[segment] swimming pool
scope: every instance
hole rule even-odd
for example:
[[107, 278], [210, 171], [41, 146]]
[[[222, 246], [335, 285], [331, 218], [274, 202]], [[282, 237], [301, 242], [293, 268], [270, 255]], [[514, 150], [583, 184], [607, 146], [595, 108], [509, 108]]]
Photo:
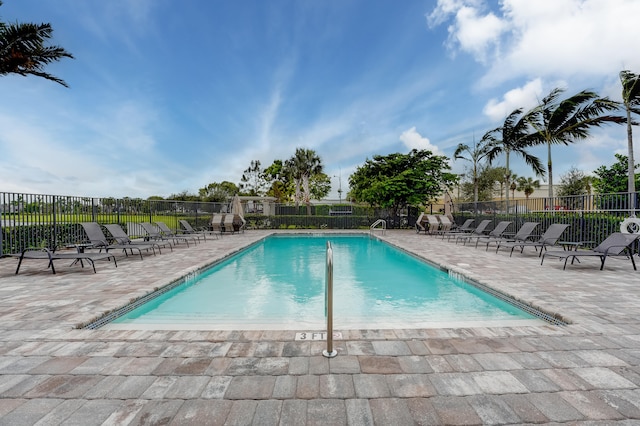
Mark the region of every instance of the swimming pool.
[[404, 252], [378, 239], [363, 235], [325, 235], [320, 236], [304, 235], [277, 235], [268, 237], [137, 308], [119, 317], [104, 327], [110, 329], [318, 329], [323, 329], [325, 324], [324, 312], [326, 241], [331, 241], [334, 255], [334, 328], [399, 328], [516, 325], [539, 325], [543, 322], [532, 315]]

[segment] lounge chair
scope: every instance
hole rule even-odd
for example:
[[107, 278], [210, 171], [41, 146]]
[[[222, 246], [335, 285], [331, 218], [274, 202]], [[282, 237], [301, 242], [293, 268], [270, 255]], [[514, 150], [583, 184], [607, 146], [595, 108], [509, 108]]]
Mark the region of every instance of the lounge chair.
[[456, 245], [460, 241], [464, 241], [465, 246], [467, 241], [473, 238], [486, 235], [486, 228], [491, 224], [492, 220], [486, 219], [481, 221], [475, 229], [470, 233], [465, 234], [457, 236], [455, 240]]
[[506, 242], [523, 242], [527, 241], [531, 238], [534, 231], [539, 225], [539, 222], [525, 222], [519, 229], [516, 234], [512, 237], [508, 237], [504, 236], [496, 238], [491, 238], [486, 241], [486, 249], [487, 251], [490, 245], [495, 244], [499, 248], [501, 243]]
[[454, 225], [453, 221], [450, 220], [448, 216], [444, 215], [436, 215], [436, 217], [439, 222], [439, 228], [437, 233], [440, 235], [451, 230]]
[[441, 234], [443, 239], [447, 237], [448, 241], [452, 236], [456, 237], [465, 234], [469, 234], [473, 231], [473, 227], [474, 219], [467, 219], [463, 224], [457, 227], [453, 228], [448, 231]]
[[214, 213], [211, 218], [210, 225], [211, 231], [215, 233], [222, 234], [223, 230], [222, 219], [222, 215], [218, 213]]
[[73, 260], [73, 264], [79, 262], [83, 268], [84, 266], [83, 260], [89, 262], [93, 268], [94, 273], [96, 274], [95, 261], [100, 260], [113, 260], [115, 266], [117, 267], [116, 257], [110, 253], [94, 253], [81, 251], [73, 252], [58, 252], [52, 251], [46, 248], [40, 249], [29, 248], [24, 250], [19, 254], [11, 254], [8, 256], [19, 258], [19, 261], [15, 272], [16, 276], [18, 274], [23, 260], [25, 259], [44, 260], [48, 261], [48, 266], [54, 275], [56, 273], [53, 262], [55, 260]]
[[577, 258], [589, 256], [594, 257], [599, 257], [601, 261], [600, 270], [603, 270], [606, 258], [617, 256], [626, 256], [631, 260], [634, 270], [637, 270], [632, 251], [631, 246], [640, 236], [640, 234], [632, 234], [616, 232], [608, 236], [605, 240], [592, 250], [580, 250], [548, 251], [542, 255], [541, 265], [544, 261], [545, 256], [557, 257], [561, 259], [565, 259], [563, 269], [566, 269], [568, 259], [571, 258], [573, 263]]
[[116, 242], [123, 245], [128, 244], [139, 246], [148, 246], [150, 245], [158, 249], [158, 251], [161, 255], [161, 247], [168, 247], [172, 250], [171, 244], [165, 244], [161, 242], [148, 241], [144, 240], [132, 240], [124, 230], [119, 224], [107, 224], [104, 225], [107, 230], [111, 235]]
[[525, 247], [534, 247], [537, 251], [540, 247], [539, 257], [543, 255], [543, 251], [547, 251], [547, 248], [556, 245], [560, 237], [569, 226], [568, 224], [551, 224], [543, 234], [535, 241], [504, 241], [499, 243], [496, 252], [502, 247], [511, 247], [510, 257], [511, 257], [515, 248], [520, 246], [522, 254]]
[[428, 228], [426, 232], [427, 233], [431, 235], [435, 235], [439, 232], [441, 223], [440, 222], [436, 216], [437, 215], [426, 215], [427, 220], [428, 224]]
[[200, 230], [195, 230], [192, 226], [187, 220], [182, 219], [178, 221], [181, 224], [182, 228], [179, 232], [190, 235], [202, 235], [204, 240], [206, 241], [206, 235], [213, 235], [217, 240], [218, 234], [214, 231], [209, 231], [204, 229]]
[[476, 242], [475, 247], [477, 248], [480, 242], [481, 241], [486, 242], [494, 240], [498, 238], [501, 238], [506, 230], [512, 223], [511, 221], [500, 221], [493, 230], [486, 235], [479, 235], [473, 236], [469, 239], [474, 241], [474, 238]]
[[177, 240], [181, 240], [187, 242], [187, 247], [189, 238], [196, 244], [199, 242], [200, 236], [195, 234], [177, 234], [172, 230], [163, 222], [155, 222], [159, 229], [162, 235], [167, 238], [173, 238]]
[[230, 213], [226, 213], [224, 217], [222, 225], [223, 231], [225, 233], [230, 233], [232, 234], [236, 232], [235, 228], [234, 227], [234, 215]]
[[428, 226], [424, 212], [421, 212], [415, 224], [416, 229], [416, 233], [419, 233], [424, 231], [426, 234], [428, 227]]
[[132, 255], [134, 251], [137, 251], [141, 259], [143, 259], [142, 250], [152, 251], [155, 256], [155, 248], [152, 244], [147, 245], [137, 244], [109, 244], [109, 243], [100, 226], [97, 222], [83, 222], [81, 224], [91, 244], [91, 248], [98, 249], [101, 251], [104, 250], [108, 253], [111, 249], [122, 249], [126, 256], [130, 252]]
[[163, 235], [156, 227], [156, 226], [149, 222], [144, 222], [139, 224], [144, 230], [146, 234], [145, 239], [156, 242], [166, 242], [172, 245], [174, 244], [178, 244], [178, 241], [184, 241], [189, 247], [187, 238], [175, 238], [168, 236]]

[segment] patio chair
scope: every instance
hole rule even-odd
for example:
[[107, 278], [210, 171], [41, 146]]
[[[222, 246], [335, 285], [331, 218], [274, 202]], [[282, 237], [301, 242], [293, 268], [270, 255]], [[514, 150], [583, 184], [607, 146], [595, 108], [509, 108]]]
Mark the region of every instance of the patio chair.
[[223, 230], [222, 219], [222, 215], [218, 213], [214, 213], [212, 216], [210, 223], [210, 227], [212, 232], [217, 233], [221, 235]]
[[416, 221], [415, 225], [416, 229], [416, 233], [419, 233], [424, 231], [426, 235], [426, 233], [428, 228], [428, 224], [426, 220], [425, 213], [423, 212], [422, 211]]
[[132, 240], [129, 236], [119, 224], [106, 224], [104, 226], [118, 244], [130, 244], [140, 246], [145, 246], [152, 245], [155, 249], [156, 247], [161, 255], [161, 248], [166, 248], [167, 246], [172, 250], [171, 244], [166, 244], [162, 242], [158, 242], [142, 240]]
[[218, 235], [215, 231], [211, 231], [203, 229], [199, 230], [194, 229], [188, 221], [184, 219], [180, 219], [179, 222], [182, 227], [178, 232], [190, 235], [201, 235], [206, 242], [206, 235], [213, 235], [218, 240]]
[[467, 241], [473, 238], [486, 235], [486, 228], [491, 224], [492, 220], [486, 219], [481, 221], [475, 229], [470, 233], [463, 235], [457, 236], [455, 240], [456, 245], [460, 241], [464, 241], [465, 246]]
[[534, 231], [539, 225], [539, 222], [525, 222], [519, 229], [515, 235], [511, 237], [509, 236], [504, 236], [496, 238], [491, 238], [486, 241], [486, 250], [487, 252], [490, 245], [495, 244], [498, 248], [502, 242], [522, 242], [527, 241], [531, 238]]
[[484, 242], [487, 241], [491, 241], [498, 238], [501, 238], [506, 230], [512, 223], [511, 221], [500, 221], [495, 227], [492, 231], [485, 235], [476, 235], [471, 237], [470, 240], [475, 239], [476, 242], [475, 247], [477, 248], [481, 240]]
[[440, 235], [451, 230], [454, 225], [454, 222], [450, 220], [448, 216], [444, 215], [436, 215], [436, 218], [439, 222], [439, 228], [437, 232]]
[[145, 239], [156, 242], [161, 242], [163, 241], [168, 243], [171, 245], [175, 244], [177, 245], [179, 241], [184, 241], [189, 248], [188, 240], [185, 238], [181, 238], [177, 239], [169, 236], [166, 236], [156, 228], [156, 226], [149, 222], [143, 222], [139, 224], [142, 227], [146, 234]]
[[46, 260], [48, 263], [48, 268], [51, 268], [52, 273], [56, 274], [53, 261], [56, 260], [73, 260], [72, 265], [78, 262], [84, 267], [83, 261], [88, 261], [93, 268], [94, 273], [96, 274], [95, 261], [100, 260], [113, 260], [115, 266], [117, 267], [116, 257], [110, 253], [97, 253], [85, 252], [81, 250], [74, 252], [69, 251], [61, 253], [44, 248], [28, 248], [17, 254], [10, 254], [9, 256], [18, 258], [19, 260], [15, 273], [16, 275], [18, 274], [22, 263], [24, 259], [41, 260]]
[[131, 244], [122, 244], [118, 243], [114, 244], [110, 244], [107, 239], [100, 226], [97, 222], [83, 222], [81, 224], [91, 244], [90, 248], [99, 249], [100, 251], [104, 250], [108, 253], [111, 249], [122, 249], [126, 256], [130, 252], [132, 255], [136, 250], [143, 260], [142, 250], [152, 251], [155, 256], [155, 247], [151, 244], [146, 245], [138, 244], [135, 245]]
[[428, 229], [426, 231], [427, 234], [433, 235], [437, 234], [439, 232], [441, 223], [440, 222], [436, 216], [437, 215], [433, 215], [427, 214], [429, 215], [426, 215], [428, 225]]
[[499, 243], [496, 252], [502, 247], [511, 247], [510, 256], [511, 258], [515, 247], [521, 247], [521, 253], [523, 253], [525, 247], [534, 247], [537, 251], [540, 247], [539, 257], [543, 255], [543, 251], [547, 251], [547, 248], [551, 246], [555, 246], [561, 236], [570, 225], [566, 224], [551, 224], [543, 234], [535, 241], [504, 241]]
[[178, 240], [184, 241], [188, 244], [188, 240], [191, 239], [196, 245], [199, 241], [201, 236], [194, 234], [177, 234], [172, 230], [163, 222], [158, 221], [154, 223], [158, 226], [162, 235], [167, 238], [172, 238]]
[[541, 266], [544, 261], [545, 256], [557, 257], [561, 259], [565, 259], [563, 269], [566, 269], [568, 259], [571, 258], [573, 263], [577, 258], [589, 256], [594, 257], [599, 257], [601, 261], [600, 270], [603, 270], [607, 257], [622, 256], [626, 256], [631, 260], [634, 270], [637, 270], [631, 249], [631, 245], [640, 237], [640, 234], [632, 234], [616, 232], [608, 236], [605, 240], [592, 250], [580, 250], [548, 251], [542, 255]]
[[222, 224], [222, 231], [225, 233], [230, 233], [232, 234], [236, 232], [235, 228], [234, 227], [234, 215], [230, 213], [226, 213], [224, 217]]
[[448, 241], [453, 235], [455, 237], [473, 232], [473, 227], [474, 219], [468, 219], [461, 225], [453, 228], [446, 232], [441, 233], [443, 240], [446, 236]]

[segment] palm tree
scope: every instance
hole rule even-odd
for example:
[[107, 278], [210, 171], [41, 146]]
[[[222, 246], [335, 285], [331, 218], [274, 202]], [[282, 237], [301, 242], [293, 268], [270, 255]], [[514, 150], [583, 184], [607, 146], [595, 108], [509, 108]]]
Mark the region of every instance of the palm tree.
[[[471, 163], [471, 170], [474, 195], [474, 205], [477, 204], [479, 197], [479, 181], [480, 169], [479, 171], [480, 162], [487, 157], [489, 150], [488, 141], [485, 139], [481, 139], [477, 145], [474, 137], [473, 147], [471, 147], [466, 144], [459, 143], [453, 155], [455, 159], [462, 159]], [[463, 156], [464, 152], [468, 156]]]
[[591, 128], [600, 126], [608, 122], [621, 123], [625, 121], [623, 117], [611, 115], [604, 115], [605, 112], [617, 110], [619, 104], [606, 98], [600, 98], [597, 93], [585, 90], [561, 101], [557, 100], [565, 89], [555, 88], [543, 99], [541, 103], [527, 114], [528, 120], [535, 131], [532, 137], [538, 144], [546, 144], [548, 153], [547, 169], [549, 174], [549, 198], [553, 198], [553, 173], [551, 151], [551, 145], [561, 143], [566, 145], [578, 139], [584, 139], [589, 137]]
[[523, 109], [519, 108], [510, 113], [506, 118], [503, 125], [486, 133], [482, 138], [490, 141], [490, 145], [488, 158], [491, 163], [500, 155], [504, 153], [506, 158], [504, 181], [506, 185], [506, 197], [505, 197], [507, 212], [509, 207], [509, 183], [511, 179], [510, 172], [510, 154], [512, 153], [520, 155], [537, 175], [544, 176], [545, 171], [538, 157], [532, 155], [527, 152], [527, 148], [531, 146], [532, 142], [530, 138], [529, 114], [523, 114]]
[[516, 183], [520, 177], [515, 174], [516, 173], [512, 173], [510, 174], [511, 182], [509, 187], [512, 192], [512, 198], [515, 199], [515, 192], [518, 188], [517, 187], [517, 183]]
[[15, 23], [11, 24], [0, 22], [0, 75], [17, 74], [24, 76], [33, 75], [47, 79], [68, 87], [65, 81], [43, 71], [45, 66], [64, 57], [73, 58], [71, 54], [58, 46], [44, 46], [45, 41], [51, 37], [53, 31], [50, 24]]
[[[622, 96], [623, 102], [626, 112], [627, 134], [628, 144], [628, 193], [635, 197], [635, 167], [633, 151], [632, 126], [634, 123], [631, 117], [632, 113], [640, 115], [640, 76], [627, 70], [620, 71], [620, 78], [622, 85]], [[635, 209], [635, 199], [630, 205]], [[635, 211], [631, 215], [635, 217]]]
[[[293, 178], [295, 186], [295, 202], [297, 207], [301, 198], [303, 199], [307, 206], [307, 214], [311, 215], [311, 202], [310, 204], [311, 193], [309, 184], [311, 176], [322, 173], [323, 167], [320, 157], [314, 151], [309, 149], [297, 148], [294, 156], [287, 160], [286, 165]], [[302, 195], [299, 189], [302, 183]]]
[[517, 180], [517, 191], [523, 191], [527, 200], [532, 193], [541, 186], [539, 180], [534, 180], [530, 177], [525, 178], [520, 176]]

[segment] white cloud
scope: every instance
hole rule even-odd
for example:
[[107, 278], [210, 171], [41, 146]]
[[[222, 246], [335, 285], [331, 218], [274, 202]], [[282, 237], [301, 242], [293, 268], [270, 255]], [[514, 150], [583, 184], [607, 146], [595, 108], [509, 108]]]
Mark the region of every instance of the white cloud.
[[479, 62], [484, 63], [486, 57], [493, 60], [482, 81], [486, 85], [496, 85], [507, 80], [520, 77], [531, 78], [542, 76], [555, 76], [552, 78], [567, 78], [577, 74], [598, 76], [615, 75], [623, 68], [640, 68], [640, 57], [635, 53], [637, 41], [640, 37], [640, 27], [637, 23], [637, 18], [640, 14], [640, 2], [636, 0], [564, 0], [542, 1], [502, 0], [501, 13], [496, 16], [497, 11], [485, 11], [487, 2], [474, 0], [439, 0], [438, 5], [430, 16], [431, 23], [444, 22], [447, 17], [452, 20], [449, 28], [451, 48], [468, 52]]
[[470, 53], [479, 61], [483, 63], [487, 61], [487, 53], [492, 45], [498, 52], [498, 48], [499, 37], [505, 29], [506, 24], [492, 13], [482, 16], [479, 15], [477, 9], [470, 7], [463, 7], [456, 13], [456, 22], [454, 26], [449, 27], [450, 39], [457, 41], [463, 51]]
[[431, 144], [429, 139], [420, 135], [416, 130], [415, 126], [405, 131], [400, 135], [399, 139], [407, 148], [411, 149], [424, 150], [428, 150], [432, 152], [437, 155], [444, 155], [437, 146]]
[[503, 119], [517, 108], [522, 108], [526, 110], [535, 106], [543, 96], [542, 81], [538, 78], [527, 83], [522, 87], [510, 90], [504, 94], [502, 100], [498, 100], [494, 98], [489, 100], [483, 110], [483, 113], [491, 119], [495, 121]]

